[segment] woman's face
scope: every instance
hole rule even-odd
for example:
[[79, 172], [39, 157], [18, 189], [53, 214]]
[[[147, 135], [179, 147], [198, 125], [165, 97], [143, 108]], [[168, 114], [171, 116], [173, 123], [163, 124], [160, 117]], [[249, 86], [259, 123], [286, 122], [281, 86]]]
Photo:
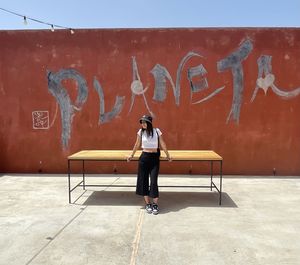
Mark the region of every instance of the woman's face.
[[144, 121], [143, 120], [141, 124], [143, 129], [147, 129], [147, 123]]

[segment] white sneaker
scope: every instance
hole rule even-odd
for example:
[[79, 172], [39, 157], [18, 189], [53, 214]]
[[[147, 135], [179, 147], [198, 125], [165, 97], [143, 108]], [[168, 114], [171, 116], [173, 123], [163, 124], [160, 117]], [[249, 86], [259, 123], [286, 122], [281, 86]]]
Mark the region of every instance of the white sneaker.
[[146, 204], [145, 209], [147, 212], [147, 213], [151, 214], [153, 211], [152, 205], [149, 203], [150, 204]]
[[156, 215], [159, 213], [159, 209], [157, 204], [153, 204], [152, 207], [152, 212], [155, 216]]

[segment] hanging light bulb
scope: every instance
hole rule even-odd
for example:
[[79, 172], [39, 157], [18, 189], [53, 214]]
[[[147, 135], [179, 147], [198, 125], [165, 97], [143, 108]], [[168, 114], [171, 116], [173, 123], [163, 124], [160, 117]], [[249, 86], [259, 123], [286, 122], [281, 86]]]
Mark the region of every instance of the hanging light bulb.
[[28, 20], [30, 20], [41, 24], [50, 26], [51, 33], [55, 31], [55, 28], [62, 28], [67, 30], [68, 29], [69, 29], [71, 34], [73, 34], [76, 32], [71, 28], [65, 27], [58, 25], [54, 24], [50, 24], [50, 23], [39, 20], [29, 17], [28, 17], [25, 15], [19, 14], [14, 12], [0, 7], [1, 10], [6, 12], [10, 13], [19, 17], [23, 17], [23, 21], [24, 25], [28, 25]]
[[24, 25], [27, 25], [28, 24], [26, 16], [25, 17], [24, 15], [23, 20]]

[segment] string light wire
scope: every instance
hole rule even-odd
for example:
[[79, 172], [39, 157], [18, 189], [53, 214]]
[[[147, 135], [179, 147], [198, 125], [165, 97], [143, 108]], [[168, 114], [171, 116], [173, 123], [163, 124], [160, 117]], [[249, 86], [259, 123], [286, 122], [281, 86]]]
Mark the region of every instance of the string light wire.
[[10, 10], [8, 10], [4, 8], [0, 7], [0, 10], [4, 11], [11, 14], [18, 16], [23, 18], [23, 22], [26, 26], [28, 24], [28, 20], [34, 21], [34, 22], [50, 26], [50, 29], [53, 33], [55, 30], [55, 28], [59, 28], [66, 29], [70, 30], [71, 35], [72, 34], [76, 33], [74, 31], [74, 29], [67, 27], [62, 26], [55, 24], [42, 21], [34, 18], [28, 17], [29, 16], [19, 14]]

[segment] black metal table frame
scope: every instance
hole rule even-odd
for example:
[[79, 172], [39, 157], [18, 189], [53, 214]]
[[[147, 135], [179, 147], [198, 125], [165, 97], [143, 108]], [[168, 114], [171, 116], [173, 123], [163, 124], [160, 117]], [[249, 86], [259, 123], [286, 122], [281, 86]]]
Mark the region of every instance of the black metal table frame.
[[[86, 184], [85, 178], [85, 161], [107, 161], [114, 162], [118, 160], [112, 160], [90, 159], [68, 159], [68, 187], [69, 203], [71, 203], [71, 192], [77, 188], [78, 187], [83, 187], [83, 190], [86, 190], [86, 187], [108, 187], [106, 186], [113, 187], [135, 187], [135, 185], [121, 185], [99, 184]], [[222, 168], [223, 160], [175, 160], [173, 161], [192, 162], [210, 162], [211, 166], [210, 167], [210, 185], [202, 185], [194, 186], [196, 185], [181, 186], [175, 185], [177, 186], [171, 185], [173, 186], [165, 185], [159, 185], [159, 187], [164, 187], [187, 188], [210, 188], [211, 192], [213, 187], [214, 188], [215, 188], [219, 194], [219, 205], [221, 205], [222, 199], [222, 174], [223, 176]], [[82, 180], [76, 185], [72, 188], [71, 187], [71, 162], [73, 161], [82, 162]], [[215, 162], [219, 162], [220, 164], [220, 170], [219, 174], [220, 179], [219, 188], [217, 186], [213, 181], [213, 163]], [[163, 161], [165, 160], [160, 160]]]

